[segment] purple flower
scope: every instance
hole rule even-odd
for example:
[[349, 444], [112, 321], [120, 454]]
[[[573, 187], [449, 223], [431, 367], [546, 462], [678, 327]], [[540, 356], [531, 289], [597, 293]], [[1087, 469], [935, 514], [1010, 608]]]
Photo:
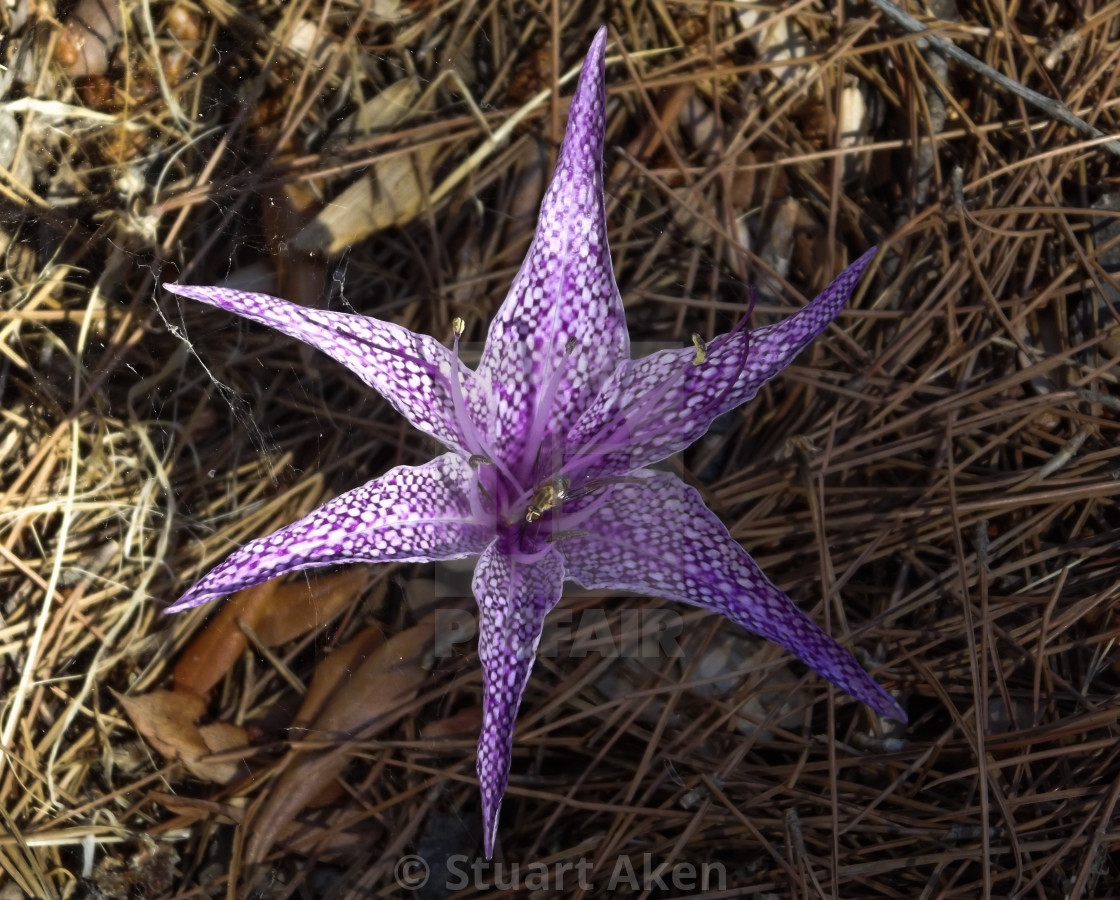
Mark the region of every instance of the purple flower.
[[647, 468], [703, 436], [713, 419], [747, 401], [837, 316], [872, 260], [873, 250], [863, 255], [808, 306], [776, 325], [723, 335], [708, 343], [631, 360], [624, 312], [613, 274], [606, 234], [602, 165], [605, 118], [604, 61], [606, 29], [599, 30], [589, 52], [573, 99], [567, 131], [530, 250], [491, 326], [479, 367], [473, 372], [458, 360], [458, 342], [464, 323], [455, 320], [453, 348], [396, 325], [359, 315], [303, 308], [273, 297], [220, 288], [166, 285], [168, 290], [239, 314], [315, 346], [351, 369], [419, 429], [443, 443], [449, 451], [421, 467], [402, 466], [333, 500], [288, 527], [246, 544], [192, 587], [168, 612], [184, 610], [289, 572], [347, 562], [427, 561], [479, 556], [472, 587], [480, 609], [479, 650], [483, 676], [484, 714], [477, 759], [483, 806], [485, 854], [491, 857], [509, 769], [515, 717], [534, 661], [546, 615], [560, 599], [565, 578], [592, 589], [616, 589], [656, 595], [710, 609], [791, 651], [820, 674], [882, 714], [905, 722], [903, 710], [842, 647], [771, 583], [694, 490], [671, 473]]

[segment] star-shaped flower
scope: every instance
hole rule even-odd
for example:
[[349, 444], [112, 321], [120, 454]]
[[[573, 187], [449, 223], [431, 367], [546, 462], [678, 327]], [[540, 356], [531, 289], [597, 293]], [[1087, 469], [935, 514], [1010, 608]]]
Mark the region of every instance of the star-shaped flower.
[[278, 298], [215, 287], [166, 286], [168, 290], [261, 322], [326, 352], [382, 394], [411, 424], [444, 444], [449, 451], [423, 466], [402, 466], [329, 502], [287, 527], [243, 546], [191, 588], [168, 612], [184, 610], [289, 572], [347, 562], [427, 561], [479, 556], [472, 585], [478, 605], [484, 708], [477, 762], [482, 795], [485, 855], [492, 856], [502, 796], [507, 785], [515, 718], [535, 657], [546, 615], [560, 599], [565, 578], [591, 589], [625, 590], [657, 595], [712, 610], [791, 651], [824, 677], [882, 714], [905, 722], [903, 710], [841, 646], [773, 585], [693, 489], [673, 474], [647, 467], [689, 446], [721, 415], [751, 398], [835, 318], [855, 288], [875, 251], [864, 254], [807, 306], [778, 324], [751, 331], [738, 330], [692, 347], [631, 359], [623, 308], [612, 270], [606, 233], [602, 164], [605, 123], [604, 57], [607, 29], [600, 29], [588, 54], [572, 103], [567, 131], [530, 250], [491, 326], [479, 367], [472, 371], [458, 360], [458, 341], [464, 324], [455, 320], [453, 348], [397, 325], [359, 315], [303, 308]]

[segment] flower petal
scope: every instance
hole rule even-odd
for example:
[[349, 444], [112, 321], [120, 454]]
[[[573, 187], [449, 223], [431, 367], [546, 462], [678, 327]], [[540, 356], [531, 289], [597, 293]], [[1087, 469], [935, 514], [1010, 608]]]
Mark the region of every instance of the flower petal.
[[[355, 314], [307, 308], [268, 295], [215, 287], [163, 284], [166, 290], [237, 314], [298, 339], [330, 355], [385, 397], [412, 425], [452, 448], [470, 454], [456, 411], [450, 380], [453, 355], [430, 336], [415, 334], [402, 326]], [[465, 392], [474, 373], [456, 361], [459, 376]]]
[[683, 449], [705, 433], [714, 419], [752, 398], [764, 384], [782, 371], [841, 312], [876, 253], [874, 247], [846, 269], [810, 304], [779, 323], [746, 333], [740, 332], [715, 338], [708, 346], [703, 361], [694, 365], [696, 352], [693, 348], [663, 351], [621, 364], [601, 393], [568, 435], [565, 465], [589, 476], [616, 475], [651, 464]]
[[464, 460], [450, 452], [420, 467], [397, 466], [381, 477], [337, 497], [287, 527], [244, 545], [200, 580], [165, 613], [179, 612], [293, 571], [342, 563], [446, 560], [479, 554], [494, 537], [493, 524], [481, 524], [472, 518], [469, 498], [476, 475]]
[[536, 447], [546, 433], [564, 434], [595, 396], [617, 363], [630, 355], [624, 312], [612, 269], [606, 230], [602, 166], [605, 123], [605, 65], [606, 28], [601, 28], [588, 52], [571, 106], [568, 125], [553, 178], [544, 198], [534, 240], [505, 300], [492, 323], [477, 374], [480, 397], [473, 398], [477, 417], [485, 426], [498, 454], [513, 466]]
[[536, 655], [546, 615], [560, 599], [563, 580], [563, 567], [561, 555], [552, 547], [541, 557], [529, 563], [500, 553], [494, 544], [481, 555], [475, 571], [473, 589], [480, 610], [479, 655], [482, 667], [484, 708], [477, 758], [477, 766], [482, 796], [485, 856], [489, 859], [493, 853], [501, 804], [508, 781], [515, 719]]
[[781, 591], [772, 584], [714, 514], [704, 504], [699, 493], [670, 473], [657, 472], [641, 481], [610, 487], [593, 520], [584, 526], [591, 535], [559, 542], [569, 577], [589, 589], [624, 589], [686, 602], [722, 614], [743, 627], [786, 648], [829, 681], [882, 714], [904, 722], [908, 719], [898, 703], [865, 672], [852, 655], [820, 628]]

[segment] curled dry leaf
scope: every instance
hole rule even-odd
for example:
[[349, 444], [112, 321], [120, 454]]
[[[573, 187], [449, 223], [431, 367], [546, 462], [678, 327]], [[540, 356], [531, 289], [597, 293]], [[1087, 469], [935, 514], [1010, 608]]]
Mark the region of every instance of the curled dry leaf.
[[206, 758], [218, 752], [248, 745], [248, 736], [244, 729], [225, 723], [200, 727], [196, 723], [205, 710], [205, 701], [195, 694], [179, 691], [156, 691], [144, 695], [132, 697], [117, 694], [117, 699], [139, 733], [166, 759], [180, 761], [192, 774], [201, 779], [221, 784], [228, 784], [246, 773], [245, 763], [235, 760], [214, 761]]
[[[433, 163], [438, 147], [431, 146], [408, 152], [396, 152], [375, 161], [369, 171], [346, 189], [323, 209], [295, 238], [292, 246], [301, 251], [334, 254], [380, 230], [410, 221], [421, 211], [430, 192]], [[340, 134], [349, 136], [387, 130], [405, 122], [414, 115], [430, 111], [432, 93], [422, 95], [419, 79], [411, 78], [396, 83], [365, 104], [356, 116], [339, 127]]]
[[[872, 142], [871, 127], [875, 118], [875, 112], [873, 108], [874, 95], [870, 93], [865, 83], [856, 76], [850, 75], [845, 78], [844, 86], [841, 93], [839, 117], [839, 144], [841, 149], [849, 149], [868, 144]], [[871, 158], [869, 151], [863, 153], [846, 155], [844, 159], [843, 178], [848, 179], [860, 177], [866, 174]]]
[[121, 4], [115, 0], [79, 0], [64, 21], [55, 46], [54, 57], [72, 78], [102, 75], [108, 71], [113, 52], [121, 40]]
[[192, 692], [202, 698], [220, 681], [240, 657], [248, 643], [245, 634], [237, 624], [239, 619], [255, 630], [269, 601], [276, 592], [279, 585], [273, 580], [240, 592], [233, 597], [181, 655], [174, 669], [173, 678], [176, 691]]
[[[766, 238], [758, 250], [760, 257], [782, 278], [788, 277], [798, 222], [802, 212], [801, 202], [793, 197], [788, 197], [774, 205]], [[770, 290], [778, 297], [781, 293], [780, 284], [776, 283], [768, 276], [760, 276], [759, 290], [765, 295]]]
[[271, 647], [279, 646], [325, 624], [353, 603], [355, 599], [368, 585], [370, 578], [368, 570], [359, 569], [342, 571], [326, 577], [313, 579], [310, 584], [300, 581], [280, 585], [265, 615], [257, 624], [255, 631], [265, 645]]
[[[308, 694], [316, 697], [313, 705], [320, 708], [313, 721], [307, 725], [306, 737], [320, 740], [360, 736], [368, 738], [396, 721], [395, 711], [414, 697], [425, 679], [430, 666], [434, 647], [434, 617], [429, 617], [412, 628], [398, 634], [369, 652], [377, 641], [368, 628], [335, 654], [355, 662], [357, 667], [348, 671], [342, 666], [325, 666], [322, 682], [333, 689], [327, 702], [321, 703], [324, 687], [316, 685], [318, 673]], [[290, 752], [258, 815], [251, 822], [246, 857], [250, 863], [262, 860], [300, 812], [342, 771], [352, 752], [344, 742], [338, 747], [318, 751]], [[300, 711], [300, 720], [310, 710]]]
[[[798, 60], [807, 56], [811, 48], [807, 37], [790, 15], [779, 12], [769, 12], [752, 7], [742, 9], [737, 13], [741, 27], [745, 30], [759, 57], [763, 62], [774, 63]], [[771, 71], [780, 84], [790, 81], [804, 67], [775, 65]]]
[[368, 582], [368, 573], [361, 569], [355, 569], [316, 579], [309, 585], [301, 580], [284, 585], [273, 580], [237, 593], [182, 654], [174, 670], [174, 688], [204, 696], [223, 678], [245, 650], [248, 640], [238, 621], [248, 625], [266, 646], [273, 647], [286, 643], [327, 622], [349, 605]]

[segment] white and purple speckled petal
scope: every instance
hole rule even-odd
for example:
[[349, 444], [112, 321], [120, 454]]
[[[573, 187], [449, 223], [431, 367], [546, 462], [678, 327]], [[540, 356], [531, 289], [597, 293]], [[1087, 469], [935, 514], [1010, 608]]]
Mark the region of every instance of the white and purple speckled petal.
[[394, 468], [381, 477], [341, 495], [284, 528], [244, 545], [200, 580], [165, 612], [174, 614], [290, 572], [339, 563], [447, 560], [480, 554], [494, 538], [494, 523], [480, 523], [473, 518], [468, 497], [475, 474], [462, 458], [451, 452], [421, 466]]
[[[717, 417], [753, 398], [761, 387], [788, 366], [844, 309], [877, 254], [877, 247], [872, 247], [846, 268], [808, 305], [777, 323], [749, 332], [749, 354], [746, 368], [742, 371], [733, 389], [726, 397], [722, 397], [715, 413]], [[730, 346], [725, 352], [734, 354]]]
[[878, 712], [905, 723], [908, 719], [898, 703], [864, 671], [849, 651], [820, 628], [781, 591], [772, 584], [714, 514], [705, 505], [699, 493], [671, 473], [658, 472], [638, 483], [625, 483], [612, 488], [593, 519], [583, 526], [591, 534], [557, 543], [564, 557], [567, 576], [588, 589], [616, 589], [634, 591], [681, 601], [722, 614], [743, 627], [791, 651], [820, 675]]
[[553, 178], [544, 197], [534, 240], [505, 300], [492, 323], [475, 384], [479, 392], [472, 397], [472, 409], [489, 434], [496, 450], [521, 476], [523, 460], [547, 433], [563, 434], [590, 403], [617, 363], [629, 357], [629, 341], [624, 312], [613, 273], [607, 239], [602, 168], [605, 121], [605, 51], [607, 31], [600, 28], [587, 56], [571, 106], [568, 125]]
[[[402, 326], [355, 314], [308, 308], [268, 295], [216, 287], [163, 284], [166, 290], [240, 315], [310, 344], [344, 365], [380, 394], [416, 428], [436, 438], [448, 447], [469, 454], [477, 448], [468, 448], [456, 412], [449, 380], [452, 356], [446, 348], [430, 336], [415, 334]], [[465, 391], [474, 373], [455, 361]]]
[[776, 324], [745, 333], [740, 332], [718, 337], [709, 343], [704, 361], [694, 366], [695, 348], [662, 351], [620, 365], [601, 393], [568, 435], [565, 462], [576, 456], [598, 455], [602, 461], [583, 470], [592, 475], [615, 475], [653, 463], [687, 447], [706, 432], [714, 419], [753, 398], [764, 384], [780, 373], [843, 309], [875, 255], [874, 247], [849, 266], [810, 304]]
[[488, 860], [493, 854], [501, 803], [507, 786], [516, 716], [534, 662], [547, 614], [560, 599], [564, 574], [562, 558], [553, 547], [530, 563], [500, 553], [493, 545], [481, 555], [475, 572], [473, 588], [480, 612], [478, 649], [483, 675], [483, 721], [478, 746], [477, 765], [482, 797], [485, 855]]

